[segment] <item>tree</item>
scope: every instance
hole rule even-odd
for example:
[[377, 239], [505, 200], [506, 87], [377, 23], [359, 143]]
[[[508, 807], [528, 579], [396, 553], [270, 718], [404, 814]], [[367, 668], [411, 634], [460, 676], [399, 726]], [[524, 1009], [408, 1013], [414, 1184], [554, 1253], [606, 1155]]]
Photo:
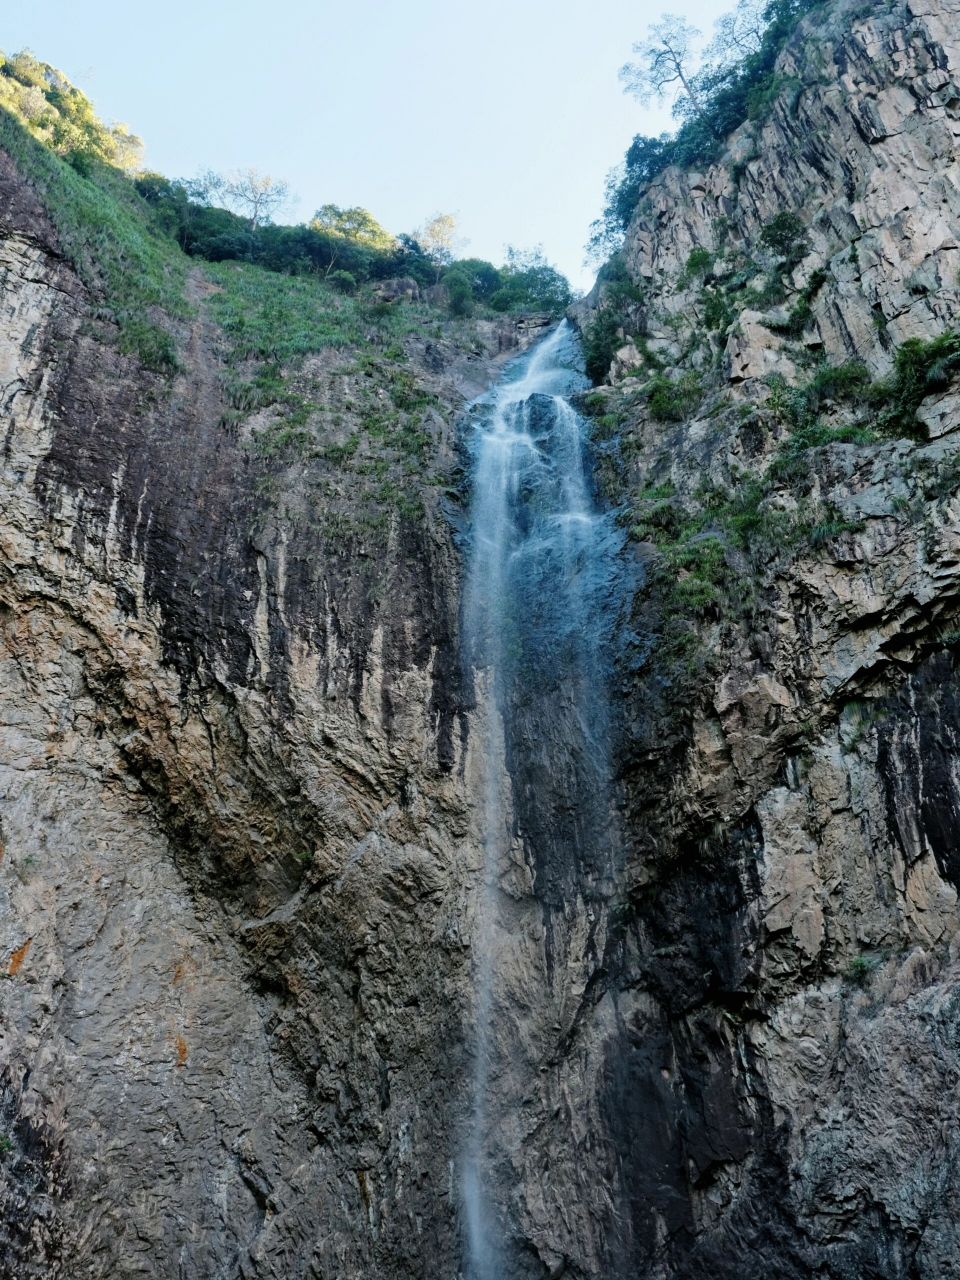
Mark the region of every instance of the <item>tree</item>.
[[454, 214], [435, 214], [424, 226], [414, 233], [416, 241], [435, 264], [437, 281], [439, 279], [443, 268], [453, 260], [455, 246], [457, 238], [457, 222]]
[[323, 239], [328, 257], [324, 274], [329, 276], [346, 256], [346, 267], [352, 273], [366, 274], [372, 254], [386, 255], [397, 247], [396, 238], [386, 231], [368, 211], [361, 207], [343, 208], [329, 202], [316, 211], [309, 224], [309, 229]]
[[311, 229], [327, 233], [376, 250], [388, 251], [395, 247], [396, 239], [382, 227], [369, 211], [361, 207], [342, 208], [329, 202], [317, 210], [309, 224]]
[[569, 283], [563, 275], [546, 261], [541, 248], [525, 251], [508, 246], [506, 265], [501, 269], [502, 285], [490, 300], [490, 306], [499, 311], [545, 311], [560, 315], [572, 301], [572, 293]]
[[680, 16], [664, 13], [659, 22], [650, 26], [646, 39], [633, 45], [633, 52], [640, 55], [640, 61], [626, 64], [619, 71], [626, 91], [631, 93], [644, 105], [652, 98], [663, 99], [674, 85], [680, 85], [695, 115], [701, 118], [705, 113], [695, 83], [695, 57], [694, 44], [701, 33]]
[[640, 193], [663, 168], [671, 146], [669, 135], [665, 134], [657, 138], [637, 134], [627, 152], [624, 164], [611, 171], [606, 182], [603, 214], [591, 224], [587, 250], [588, 260], [602, 262], [619, 248], [638, 202]]
[[115, 165], [129, 173], [137, 171], [142, 167], [144, 146], [142, 141], [137, 135], [133, 134], [125, 124], [117, 123], [111, 127], [110, 132], [114, 150], [112, 160]]
[[808, 248], [805, 223], [793, 212], [781, 212], [762, 228], [761, 239], [764, 245], [778, 255], [795, 262], [800, 260]]
[[272, 178], [251, 167], [236, 173], [223, 184], [222, 191], [228, 202], [236, 207], [248, 218], [252, 231], [271, 220], [273, 213], [286, 203], [290, 194], [287, 183]]
[[451, 271], [465, 276], [469, 283], [472, 295], [482, 301], [488, 301], [503, 284], [502, 274], [491, 262], [481, 259], [470, 258], [457, 260], [451, 267]]
[[443, 282], [448, 294], [450, 310], [453, 315], [463, 317], [471, 314], [474, 297], [470, 280], [466, 272], [462, 271], [458, 265], [444, 275]]
[[207, 169], [193, 179], [184, 179], [179, 181], [177, 185], [181, 186], [190, 201], [203, 206], [212, 206], [222, 203], [227, 185], [227, 179], [211, 169]]

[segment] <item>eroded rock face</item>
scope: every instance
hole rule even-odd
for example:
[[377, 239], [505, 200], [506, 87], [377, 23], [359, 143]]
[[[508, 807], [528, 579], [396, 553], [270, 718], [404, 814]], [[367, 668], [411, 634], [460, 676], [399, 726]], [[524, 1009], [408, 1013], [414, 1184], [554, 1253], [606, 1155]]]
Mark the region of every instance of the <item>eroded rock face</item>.
[[[834, 515], [789, 555], [772, 534], [765, 553], [741, 554], [743, 614], [735, 623], [706, 615], [697, 632], [705, 657], [696, 686], [685, 685], [658, 649], [656, 588], [637, 606], [632, 650], [624, 654], [623, 776], [628, 817], [627, 906], [607, 944], [604, 981], [577, 1043], [586, 1059], [607, 1058], [579, 1099], [594, 1110], [590, 1131], [610, 1133], [628, 1207], [627, 1274], [662, 1277], [941, 1276], [959, 1271], [955, 1026], [957, 1013], [956, 720], [960, 508], [955, 387], [927, 398], [919, 413], [929, 439], [825, 444], [806, 450], [793, 483], [769, 470], [789, 444], [789, 425], [767, 408], [775, 374], [789, 387], [811, 377], [811, 357], [835, 367], [855, 357], [882, 374], [905, 338], [940, 334], [957, 320], [956, 100], [958, 5], [942, 0], [927, 4], [830, 5], [787, 46], [779, 70], [792, 85], [764, 124], [743, 126], [722, 162], [703, 174], [669, 170], [650, 187], [627, 236], [626, 261], [634, 283], [646, 290], [646, 336], [673, 335], [671, 351], [657, 350], [669, 378], [696, 372], [704, 385], [704, 409], [676, 427], [653, 420], [642, 396], [644, 368], [615, 361], [604, 411], [621, 416], [619, 500], [667, 486], [679, 511], [694, 510], [703, 487], [728, 495], [764, 479], [766, 518], [817, 509]], [[762, 229], [781, 212], [799, 216], [805, 235], [784, 302], [762, 311], [745, 306], [714, 336], [701, 309], [709, 293], [722, 290], [734, 259], [759, 293]], [[715, 275], [691, 280], [689, 253], [700, 245], [716, 251]], [[790, 314], [805, 294], [811, 314]], [[638, 548], [656, 569], [654, 547]]]
[[[12, 1276], [421, 1275], [425, 1251], [450, 1275], [460, 1251], [449, 1170], [460, 1103], [468, 996], [469, 886], [479, 857], [463, 774], [463, 697], [457, 648], [458, 572], [451, 525], [427, 490], [428, 512], [369, 536], [323, 524], [310, 503], [317, 462], [288, 483], [286, 506], [263, 496], [265, 471], [221, 414], [215, 333], [201, 311], [185, 339], [186, 367], [170, 389], [113, 352], [30, 192], [8, 168], [3, 174], [0, 379], [5, 410], [0, 585], [2, 897], [4, 1174], [0, 1273]], [[458, 463], [450, 426], [464, 398], [492, 377], [493, 360], [432, 341], [410, 354], [441, 407], [431, 419], [436, 463], [452, 485]], [[492, 332], [486, 349], [495, 354], [505, 335]]]

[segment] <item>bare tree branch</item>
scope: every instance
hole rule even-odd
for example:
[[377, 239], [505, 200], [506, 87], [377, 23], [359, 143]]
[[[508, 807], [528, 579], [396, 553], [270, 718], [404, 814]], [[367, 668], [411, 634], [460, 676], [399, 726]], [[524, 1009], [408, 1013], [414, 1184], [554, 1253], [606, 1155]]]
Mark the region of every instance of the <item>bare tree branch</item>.
[[680, 84], [696, 115], [703, 116], [703, 107], [693, 81], [695, 57], [694, 44], [701, 32], [680, 16], [665, 13], [659, 22], [650, 27], [646, 39], [634, 45], [633, 52], [640, 55], [640, 61], [626, 64], [619, 73], [626, 90], [646, 104], [651, 98], [664, 99], [672, 85]]

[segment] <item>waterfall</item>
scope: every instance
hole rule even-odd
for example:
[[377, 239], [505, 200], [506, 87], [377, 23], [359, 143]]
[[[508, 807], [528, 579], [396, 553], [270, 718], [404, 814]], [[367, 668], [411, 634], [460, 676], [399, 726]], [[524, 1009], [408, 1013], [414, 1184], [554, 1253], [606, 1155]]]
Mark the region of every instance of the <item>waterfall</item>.
[[[494, 390], [472, 408], [469, 446], [472, 459], [471, 543], [463, 607], [463, 656], [482, 705], [483, 807], [483, 875], [474, 941], [475, 1035], [470, 1117], [463, 1161], [463, 1194], [469, 1280], [509, 1280], [509, 1264], [501, 1244], [502, 1216], [491, 1192], [489, 1152], [493, 1140], [489, 1100], [505, 1050], [496, 996], [503, 922], [501, 882], [507, 859], [520, 842], [532, 878], [533, 892], [547, 919], [573, 909], [577, 902], [608, 895], [614, 871], [610, 811], [609, 723], [604, 648], [611, 612], [607, 602], [621, 540], [611, 516], [596, 509], [588, 459], [586, 425], [567, 398], [586, 387], [576, 333], [565, 321], [509, 369]], [[545, 962], [548, 972], [553, 959], [548, 924]]]

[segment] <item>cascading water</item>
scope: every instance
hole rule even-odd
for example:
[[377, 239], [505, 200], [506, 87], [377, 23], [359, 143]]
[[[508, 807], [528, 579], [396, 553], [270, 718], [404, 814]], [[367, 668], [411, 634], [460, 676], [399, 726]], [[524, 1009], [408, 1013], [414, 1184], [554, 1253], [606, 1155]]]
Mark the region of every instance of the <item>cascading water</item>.
[[503, 1107], [505, 1059], [511, 1054], [507, 997], [498, 998], [499, 967], [511, 926], [502, 879], [520, 850], [543, 922], [544, 972], [554, 967], [553, 920], [609, 893], [615, 869], [615, 837], [611, 815], [609, 729], [605, 645], [611, 622], [610, 594], [622, 539], [611, 516], [597, 510], [588, 466], [586, 425], [567, 398], [586, 387], [576, 333], [565, 321], [512, 367], [491, 394], [473, 407], [471, 545], [463, 618], [464, 657], [485, 711], [482, 719], [484, 868], [475, 939], [475, 1050], [470, 1119], [462, 1164], [469, 1280], [512, 1280], [513, 1273], [502, 1244], [503, 1212], [493, 1190], [494, 1132], [491, 1099]]

